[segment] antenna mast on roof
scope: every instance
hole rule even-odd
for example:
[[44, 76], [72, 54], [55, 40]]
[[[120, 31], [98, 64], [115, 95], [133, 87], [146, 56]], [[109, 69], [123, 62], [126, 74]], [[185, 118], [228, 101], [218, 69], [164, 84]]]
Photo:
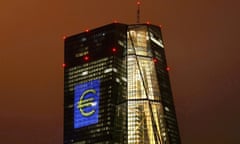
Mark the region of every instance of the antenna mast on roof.
[[140, 1], [141, 0], [137, 0], [137, 23], [140, 23], [140, 3], [141, 5]]

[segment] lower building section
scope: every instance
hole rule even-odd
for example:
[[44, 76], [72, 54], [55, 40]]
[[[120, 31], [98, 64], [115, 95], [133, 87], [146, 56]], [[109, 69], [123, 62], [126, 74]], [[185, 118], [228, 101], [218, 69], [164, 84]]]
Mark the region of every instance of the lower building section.
[[128, 144], [151, 144], [160, 143], [162, 142], [162, 138], [161, 134], [160, 125], [161, 122], [159, 118], [160, 115], [159, 110], [161, 110], [161, 107], [159, 102], [150, 102], [146, 100], [140, 100], [138, 101], [129, 101], [128, 106]]

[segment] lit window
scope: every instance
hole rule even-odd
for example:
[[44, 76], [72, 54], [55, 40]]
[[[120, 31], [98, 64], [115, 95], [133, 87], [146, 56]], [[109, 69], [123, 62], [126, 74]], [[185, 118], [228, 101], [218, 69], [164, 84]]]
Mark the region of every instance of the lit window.
[[118, 78], [116, 78], [116, 82], [119, 83], [120, 83], [120, 79]]
[[88, 71], [84, 71], [84, 73], [83, 71], [81, 75], [84, 76], [88, 74]]
[[108, 68], [104, 70], [104, 73], [108, 73], [112, 71], [114, 69], [110, 68]]
[[166, 111], [170, 111], [170, 109], [169, 108], [165, 106], [164, 108]]

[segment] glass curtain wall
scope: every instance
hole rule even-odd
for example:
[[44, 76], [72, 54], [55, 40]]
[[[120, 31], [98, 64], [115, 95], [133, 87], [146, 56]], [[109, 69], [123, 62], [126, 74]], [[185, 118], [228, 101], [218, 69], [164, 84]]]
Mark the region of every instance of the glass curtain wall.
[[153, 58], [149, 40], [149, 36], [148, 29], [146, 25], [133, 25], [129, 26], [127, 34], [128, 47], [127, 62], [128, 72], [127, 70], [128, 80], [128, 144], [161, 144], [162, 142], [161, 131], [160, 127], [162, 119], [161, 120], [161, 115], [163, 115], [163, 110], [162, 106], [160, 102], [160, 91], [158, 83], [156, 71]]

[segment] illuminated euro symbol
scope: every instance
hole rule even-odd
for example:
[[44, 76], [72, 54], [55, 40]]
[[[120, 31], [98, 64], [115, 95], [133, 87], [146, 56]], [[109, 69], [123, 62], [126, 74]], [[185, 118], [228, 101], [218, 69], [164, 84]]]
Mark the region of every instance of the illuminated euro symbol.
[[81, 95], [80, 100], [78, 103], [78, 106], [77, 107], [80, 111], [82, 115], [87, 117], [92, 115], [94, 114], [96, 110], [94, 109], [88, 112], [86, 112], [85, 113], [84, 108], [89, 107], [95, 106], [96, 104], [96, 102], [94, 102], [94, 98], [91, 97], [91, 98], [84, 99], [85, 96], [90, 93], [96, 94], [96, 90], [92, 89], [88, 89], [90, 90], [83, 91], [85, 92]]

